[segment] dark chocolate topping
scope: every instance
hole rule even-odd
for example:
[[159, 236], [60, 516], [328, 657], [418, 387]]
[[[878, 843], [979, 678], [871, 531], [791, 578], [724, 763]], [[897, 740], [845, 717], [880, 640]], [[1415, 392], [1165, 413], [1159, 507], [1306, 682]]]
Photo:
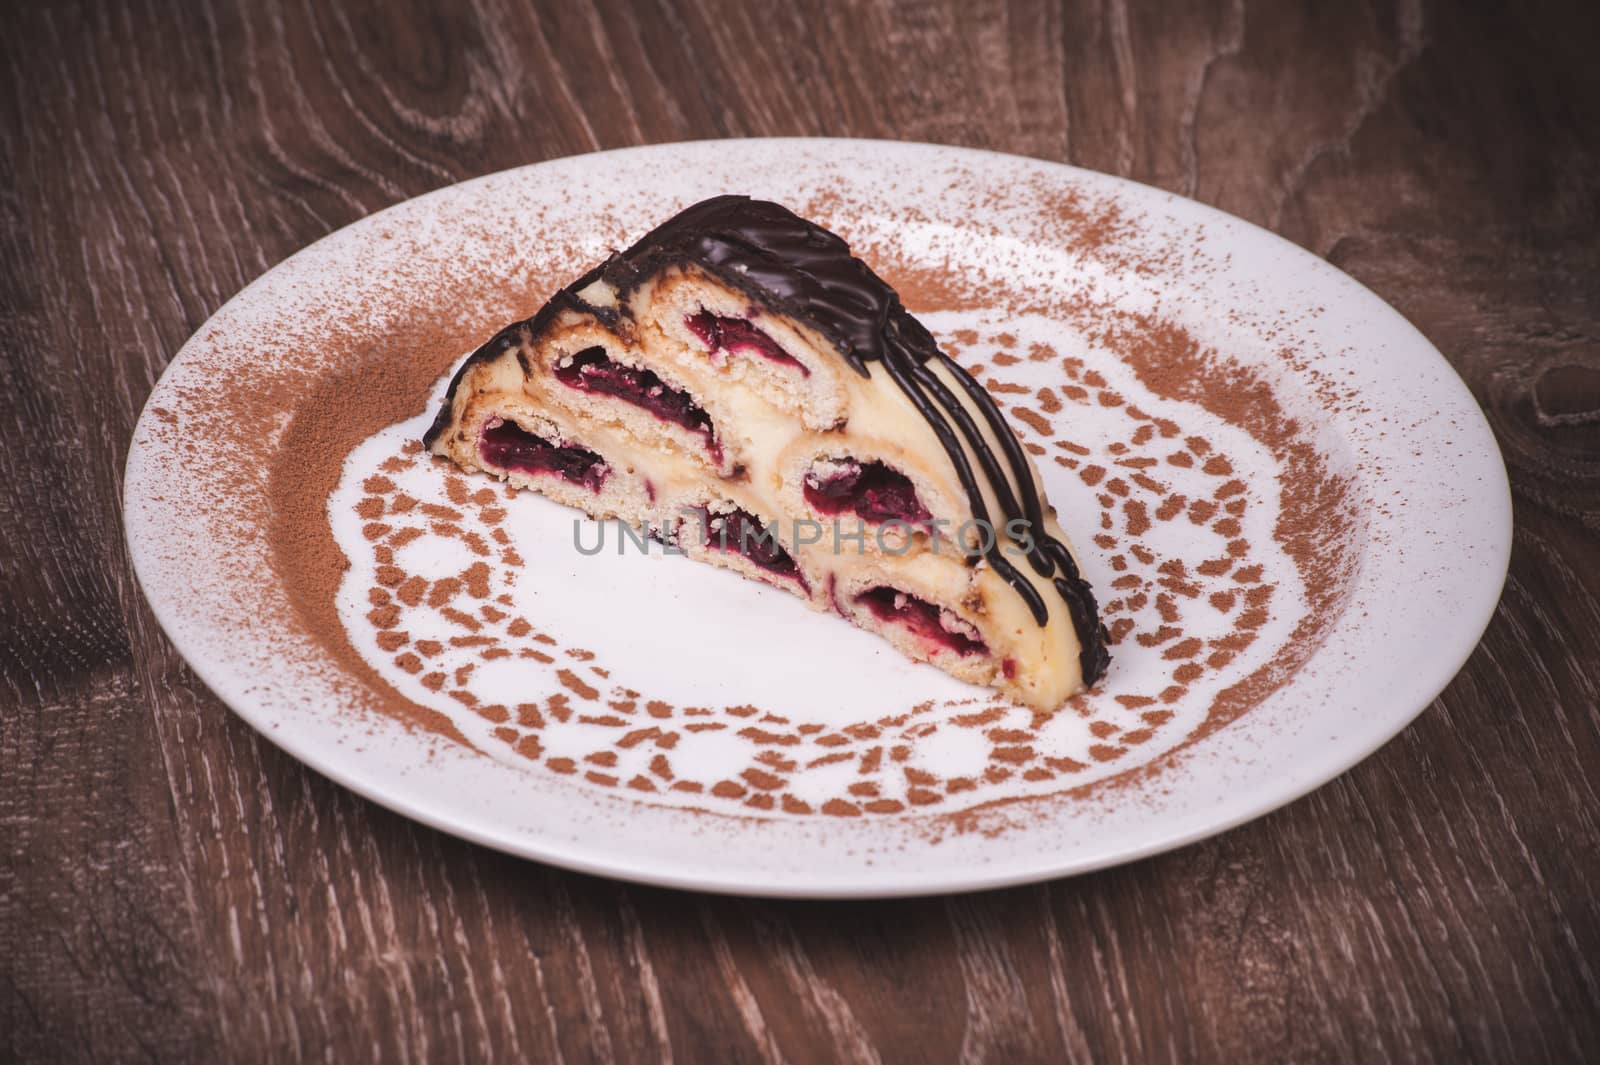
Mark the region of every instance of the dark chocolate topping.
[[[523, 326], [533, 333], [567, 307], [597, 313], [576, 295], [597, 279], [604, 279], [622, 297], [665, 268], [695, 266], [762, 304], [812, 327], [860, 375], [869, 377], [868, 362], [879, 362], [933, 429], [963, 485], [974, 518], [1002, 531], [1013, 521], [1026, 521], [1035, 543], [1026, 560], [1038, 575], [1048, 578], [1066, 607], [1081, 646], [1080, 665], [1085, 685], [1096, 682], [1108, 667], [1107, 634], [1099, 620], [1093, 591], [1081, 576], [1065, 544], [1043, 534], [1041, 501], [1025, 453], [991, 396], [956, 363], [942, 353], [932, 335], [904, 309], [894, 289], [854, 256], [843, 239], [775, 203], [727, 194], [702, 201], [679, 213], [557, 294], [533, 319], [509, 328], [470, 357], [453, 380], [442, 410], [423, 441], [430, 446], [449, 422], [455, 389], [470, 365], [505, 352]], [[1050, 609], [1031, 582], [1014, 566], [996, 535], [984, 557], [1023, 599], [1040, 625], [1047, 623]], [[1002, 447], [998, 456], [967, 409], [927, 364], [936, 359], [958, 383]], [[991, 519], [978, 478], [982, 475], [1003, 513]], [[962, 443], [963, 437], [981, 469], [974, 471]]]
[[702, 201], [668, 220], [601, 268], [601, 275], [624, 295], [664, 267], [691, 263], [760, 302], [805, 323], [822, 335], [857, 373], [867, 377], [866, 363], [884, 358], [893, 323], [908, 334], [918, 358], [927, 359], [938, 349], [932, 337], [904, 310], [894, 290], [852, 253], [843, 239], [775, 203], [728, 194]]

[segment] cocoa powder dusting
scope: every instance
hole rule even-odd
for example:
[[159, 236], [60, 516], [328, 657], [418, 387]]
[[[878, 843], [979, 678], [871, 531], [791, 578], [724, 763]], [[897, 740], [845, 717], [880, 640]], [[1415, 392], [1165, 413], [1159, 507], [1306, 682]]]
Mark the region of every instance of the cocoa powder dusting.
[[[1136, 316], [1068, 294], [1047, 302], [1003, 277], [897, 260], [897, 248], [863, 246], [913, 311], [1005, 309], [1083, 324], [1157, 398], [1191, 403], [1250, 435], [1278, 459], [1277, 518], [1272, 539], [1296, 565], [1310, 607], [1279, 654], [1216, 697], [1200, 725], [1151, 761], [1084, 785], [1073, 776], [1122, 762], [1158, 736], [1189, 687], [1246, 651], [1271, 617], [1273, 588], [1243, 531], [1253, 485], [1217, 441], [1140, 410], [1138, 390], [1116, 387], [1069, 352], [1000, 336], [990, 371], [1011, 415], [1030, 452], [1051, 455], [1099, 496], [1106, 512], [1062, 515], [1071, 535], [1105, 553], [1117, 577], [1100, 591], [1114, 642], [1157, 649], [1168, 670], [1139, 695], [1074, 700], [1059, 713], [1091, 716], [1085, 760], [1053, 756], [1036, 738], [1047, 717], [1027, 727], [997, 727], [1010, 710], [975, 696], [965, 709], [930, 704], [833, 729], [789, 722], [758, 707], [681, 707], [618, 687], [597, 655], [536, 630], [553, 620], [515, 616], [502, 574], [521, 567], [504, 534], [505, 492], [437, 463], [447, 505], [401, 490], [406, 473], [436, 463], [413, 445], [385, 460], [357, 505], [363, 547], [378, 564], [363, 621], [394, 667], [494, 725], [494, 745], [539, 769], [641, 797], [674, 791], [712, 811], [857, 818], [927, 811], [957, 830], [980, 827], [980, 813], [997, 805], [1080, 798], [1094, 790], [1142, 785], [1183, 750], [1258, 704], [1310, 656], [1339, 611], [1348, 576], [1348, 548], [1354, 523], [1348, 490], [1262, 376], [1203, 346], [1172, 321]], [[216, 392], [202, 436], [210, 446], [248, 450], [281, 431], [265, 480], [271, 564], [294, 613], [281, 621], [307, 634], [359, 691], [361, 707], [471, 747], [448, 715], [402, 696], [355, 648], [335, 605], [349, 562], [326, 515], [347, 455], [376, 432], [419, 412], [431, 386], [457, 357], [538, 302], [529, 298], [587, 264], [553, 256], [547, 279], [457, 279], [453, 286], [397, 277], [392, 296], [405, 310], [380, 332], [349, 316], [307, 338], [304, 358], [289, 337], [276, 357], [286, 368], [264, 389]], [[1045, 214], [1040, 238], [1133, 274], [1159, 272], [1161, 256], [1137, 255], [1126, 242], [1135, 226], [1114, 207], [1063, 194]], [[470, 691], [473, 665], [448, 656], [469, 651], [485, 662], [514, 655], [531, 668], [553, 669], [566, 693], [511, 708], [481, 700]], [[986, 770], [946, 778], [914, 765], [916, 741], [939, 727], [974, 730], [988, 745]], [[748, 744], [753, 757], [716, 778], [688, 779], [673, 764], [674, 748], [701, 732], [720, 732]], [[421, 537], [446, 537], [460, 543], [460, 573], [431, 581], [406, 571], [395, 552]], [[1209, 557], [1164, 558], [1147, 533], [1174, 522], [1211, 530], [1227, 544]], [[1128, 419], [1128, 435], [1099, 451], [1067, 438], [1074, 408], [1092, 405]], [[610, 746], [579, 758], [549, 756], [540, 733], [571, 720], [611, 733]], [[801, 798], [789, 788], [806, 769], [851, 762], [859, 779], [830, 798]], [[1230, 617], [1233, 633], [1207, 641], [1184, 630], [1184, 611], [1199, 609]], [[434, 610], [456, 637], [413, 641], [405, 616]], [[1200, 497], [1188, 498], [1169, 487], [1200, 472], [1213, 479]], [[1022, 780], [1054, 792], [989, 798], [996, 788]], [[836, 197], [824, 213], [849, 230], [850, 204]], [[951, 337], [958, 360], [981, 340], [974, 330]], [[648, 760], [619, 771], [618, 752], [649, 749]], [[1132, 616], [1153, 602], [1161, 622], [1141, 627]], [[1048, 384], [1020, 383], [1023, 370], [1050, 373]], [[262, 471], [241, 465], [237, 476], [261, 478]]]
[[[407, 293], [408, 312], [395, 328], [375, 337], [356, 323], [318, 339], [320, 360], [337, 369], [308, 379], [285, 374], [277, 391], [245, 395], [223, 392], [220, 410], [241, 434], [266, 433], [268, 421], [280, 411], [293, 412], [268, 474], [267, 493], [271, 505], [267, 529], [273, 566], [302, 627], [344, 671], [361, 681], [375, 709], [407, 725], [471, 746], [446, 715], [411, 701], [392, 688], [355, 650], [336, 610], [335, 597], [348, 561], [335, 542], [327, 516], [328, 499], [339, 481], [345, 456], [371, 434], [421, 411], [431, 386], [463, 352], [476, 345], [487, 331], [483, 319], [463, 320], [459, 308], [432, 313], [415, 298], [427, 289]], [[499, 310], [526, 304], [526, 294], [516, 285], [497, 292], [486, 286], [473, 302]], [[376, 475], [362, 486], [374, 494], [360, 505], [384, 511], [380, 493], [395, 491], [393, 481]], [[422, 584], [414, 580], [399, 582], [397, 593], [403, 601], [415, 606]], [[402, 515], [418, 505], [416, 500], [400, 495], [390, 503], [390, 512]], [[459, 519], [459, 513], [447, 511], [434, 516]]]
[[[447, 716], [406, 699], [388, 685], [354, 650], [336, 612], [335, 601], [339, 578], [348, 563], [333, 539], [324, 514], [327, 498], [336, 483], [337, 469], [331, 471], [333, 478], [309, 476], [285, 463], [273, 468], [275, 506], [270, 528], [275, 568], [306, 629], [341, 667], [360, 679], [371, 691], [379, 709], [400, 721], [463, 743], [468, 742]], [[304, 408], [285, 437], [286, 446], [333, 447], [346, 443], [305, 417]], [[412, 655], [402, 657], [402, 668], [421, 670], [421, 661]], [[383, 633], [397, 646], [405, 641], [397, 634]], [[347, 443], [352, 448], [363, 436]]]

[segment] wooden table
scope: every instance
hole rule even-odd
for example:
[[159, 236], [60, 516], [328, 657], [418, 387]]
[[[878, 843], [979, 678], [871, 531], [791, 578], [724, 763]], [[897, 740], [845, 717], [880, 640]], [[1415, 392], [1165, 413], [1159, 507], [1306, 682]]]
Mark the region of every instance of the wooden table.
[[[1439, 4], [1041, 4], [549, 3], [542, 12], [508, 0], [452, 4], [209, 1], [22, 5], [0, 12], [4, 121], [0, 125], [0, 423], [9, 445], [0, 454], [0, 1056], [8, 1060], [767, 1061], [1573, 1061], [1600, 1055], [1600, 801], [1600, 225], [1600, 6], [1546, 2], [1517, 15]], [[1488, 411], [1513, 476], [1517, 529], [1509, 585], [1483, 644], [1445, 694], [1397, 741], [1312, 797], [1217, 840], [1091, 877], [968, 897], [860, 904], [738, 901], [609, 883], [514, 860], [421, 828], [327, 783], [258, 738], [199, 684], [155, 627], [130, 576], [119, 524], [120, 466], [138, 409], [171, 353], [238, 288], [305, 244], [378, 208], [457, 180], [551, 157], [643, 142], [765, 134], [830, 134], [952, 142], [1064, 160], [1176, 190], [1274, 229], [1349, 272], [1397, 306], [1448, 356]]]

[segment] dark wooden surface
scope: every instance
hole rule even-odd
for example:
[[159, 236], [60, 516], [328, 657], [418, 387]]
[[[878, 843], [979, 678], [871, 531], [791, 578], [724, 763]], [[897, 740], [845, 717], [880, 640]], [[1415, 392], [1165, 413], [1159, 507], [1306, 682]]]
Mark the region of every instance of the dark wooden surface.
[[[449, 1060], [627, 1061], [1573, 1061], [1600, 1058], [1600, 848], [1596, 669], [1600, 666], [1600, 24], [1596, 4], [1288, 3], [852, 4], [660, 2], [336, 4], [310, 0], [109, 0], [81, 5], [15, 2], [0, 7], [0, 432], [0, 1057], [22, 1061]], [[260, 740], [211, 696], [173, 653], [139, 600], [120, 539], [120, 467], [134, 419], [158, 372], [189, 334], [244, 283], [310, 241], [375, 209], [456, 180], [550, 157], [648, 141], [764, 134], [876, 135], [981, 146], [1070, 161], [1182, 192], [1272, 228], [1350, 272], [1406, 313], [1458, 368], [1488, 411], [1511, 471], [1518, 522], [1510, 582], [1482, 647], [1418, 723], [1355, 771], [1285, 810], [1205, 844], [1100, 875], [986, 895], [864, 905], [726, 900], [609, 883], [507, 858], [418, 827], [332, 786]]]

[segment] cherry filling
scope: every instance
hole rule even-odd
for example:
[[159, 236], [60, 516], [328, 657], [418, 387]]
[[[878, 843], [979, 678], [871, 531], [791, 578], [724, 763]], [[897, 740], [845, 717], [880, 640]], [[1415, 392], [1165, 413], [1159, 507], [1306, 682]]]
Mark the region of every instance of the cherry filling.
[[720, 459], [721, 451], [710, 416], [687, 393], [669, 387], [652, 371], [619, 363], [609, 358], [601, 347], [595, 345], [559, 362], [553, 373], [563, 384], [581, 391], [612, 396], [640, 407], [662, 421], [678, 425], [702, 436], [709, 452]]
[[851, 512], [866, 521], [879, 522], [901, 520], [915, 525], [929, 522], [932, 516], [917, 496], [915, 487], [906, 475], [878, 461], [860, 463], [853, 459], [842, 459], [813, 466], [804, 479], [803, 492], [806, 501], [820, 513], [834, 515]]
[[798, 581], [805, 587], [804, 578], [793, 558], [779, 543], [776, 529], [767, 530], [755, 516], [741, 509], [714, 514], [701, 507], [699, 520], [705, 547], [738, 554], [765, 571]]
[[494, 468], [529, 474], [551, 474], [587, 488], [596, 494], [600, 491], [610, 471], [605, 461], [596, 453], [577, 446], [560, 446], [526, 431], [514, 422], [495, 419], [486, 424], [480, 439], [480, 456], [485, 464]]
[[769, 336], [747, 319], [719, 316], [705, 309], [684, 319], [686, 325], [713, 354], [719, 351], [734, 353], [743, 351], [755, 353], [773, 362], [798, 368], [803, 376], [809, 376], [809, 368], [789, 354]]
[[855, 602], [867, 607], [879, 621], [899, 623], [921, 638], [963, 656], [989, 653], [986, 644], [970, 632], [971, 627], [957, 616], [913, 595], [888, 586], [878, 586], [856, 595]]

